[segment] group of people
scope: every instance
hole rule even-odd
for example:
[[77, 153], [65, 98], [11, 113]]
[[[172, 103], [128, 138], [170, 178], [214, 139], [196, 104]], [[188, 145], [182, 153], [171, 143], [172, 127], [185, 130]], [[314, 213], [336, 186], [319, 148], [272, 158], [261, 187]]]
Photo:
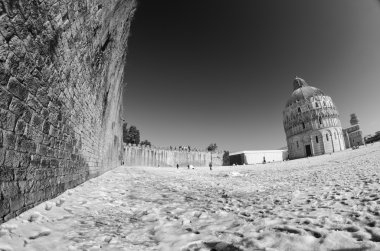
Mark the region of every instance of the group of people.
[[[188, 169], [192, 168], [190, 169], [195, 169], [193, 165], [189, 165], [189, 164], [187, 165]], [[210, 170], [212, 170], [212, 164], [210, 161], [209, 166]], [[179, 169], [179, 165], [177, 162], [176, 167], [178, 169]]]
[[[187, 168], [190, 169], [195, 169], [193, 165], [189, 165], [188, 163]], [[177, 162], [176, 166], [178, 170], [179, 168], [179, 164]]]
[[179, 150], [177, 151], [189, 151], [187, 152], [194, 151], [200, 151], [196, 148], [192, 148], [189, 146], [182, 146], [174, 147], [174, 149], [171, 145], [169, 148], [171, 151], [175, 150], [175, 151]]

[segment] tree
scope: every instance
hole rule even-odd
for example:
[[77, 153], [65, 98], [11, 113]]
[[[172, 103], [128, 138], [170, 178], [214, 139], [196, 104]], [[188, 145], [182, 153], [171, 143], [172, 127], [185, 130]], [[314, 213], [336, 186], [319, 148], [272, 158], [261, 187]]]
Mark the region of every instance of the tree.
[[141, 145], [150, 146], [151, 146], [151, 142], [147, 140], [144, 140], [140, 142]]
[[132, 125], [132, 127], [131, 125], [128, 131], [127, 143], [135, 144], [139, 144], [140, 142], [140, 134], [139, 130], [136, 128], [137, 127]]
[[227, 166], [225, 165], [230, 165], [229, 151], [224, 151], [223, 158], [223, 165]]
[[211, 155], [210, 170], [211, 168], [213, 159], [212, 154], [212, 153], [216, 151], [217, 147], [216, 143], [211, 143], [207, 148], [207, 152], [208, 150], [211, 154]]
[[128, 143], [128, 132], [127, 123], [123, 123], [122, 129], [123, 131], [122, 130], [123, 134], [123, 141], [124, 143]]
[[355, 125], [359, 124], [359, 121], [355, 113], [354, 113], [350, 115], [351, 119], [350, 117], [350, 123], [352, 126]]
[[211, 152], [215, 152], [218, 147], [217, 147], [216, 143], [212, 143], [207, 147], [207, 151]]

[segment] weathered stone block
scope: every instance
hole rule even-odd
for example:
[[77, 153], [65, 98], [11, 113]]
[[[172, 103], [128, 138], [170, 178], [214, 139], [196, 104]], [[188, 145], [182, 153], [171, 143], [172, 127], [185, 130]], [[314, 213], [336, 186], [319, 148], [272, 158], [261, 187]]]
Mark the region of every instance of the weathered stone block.
[[16, 168], [18, 169], [14, 169], [14, 180], [17, 181], [24, 181], [28, 178], [26, 178], [29, 171], [28, 168]]
[[60, 155], [59, 154], [59, 150], [58, 149], [54, 149], [54, 158], [58, 159]]
[[45, 157], [42, 157], [41, 160], [41, 168], [48, 168], [50, 165], [50, 159]]
[[50, 162], [50, 166], [53, 168], [58, 168], [59, 164], [59, 161], [56, 159], [51, 159]]
[[31, 109], [28, 107], [27, 106], [22, 116], [22, 119], [27, 123], [29, 123], [31, 119], [33, 113]]
[[40, 130], [36, 129], [33, 127], [27, 124], [26, 127], [24, 135], [28, 138], [32, 140], [37, 144], [42, 143], [43, 139], [43, 134]]
[[[4, 147], [0, 147], [0, 168], [3, 164], [5, 159], [6, 149]], [[0, 176], [1, 178], [1, 174]]]
[[13, 197], [11, 197], [9, 203], [10, 201], [10, 208], [12, 211], [16, 211], [20, 209], [25, 205], [24, 194], [20, 193], [16, 193], [18, 194]]
[[15, 114], [12, 113], [12, 112], [5, 110], [1, 108], [0, 109], [0, 128], [5, 129], [3, 130], [13, 131], [15, 126], [16, 118]]
[[7, 15], [2, 15], [0, 18], [0, 32], [4, 37], [6, 40], [10, 40], [11, 37], [15, 34], [15, 30], [13, 26], [12, 26], [10, 21]]
[[49, 135], [53, 137], [56, 137], [57, 135], [57, 129], [52, 125], [50, 125], [49, 131]]
[[15, 180], [14, 175], [14, 170], [13, 168], [9, 168], [4, 166], [1, 166], [0, 169], [0, 189], [3, 182], [10, 182]]
[[6, 150], [5, 160], [4, 162], [4, 166], [10, 168], [18, 168], [22, 159], [21, 155], [20, 153], [13, 150]]
[[41, 156], [37, 155], [31, 155], [30, 160], [30, 169], [36, 169], [40, 167], [41, 160]]
[[52, 112], [50, 112], [48, 118], [49, 122], [55, 126], [59, 125], [58, 124], [59, 119], [58, 118], [58, 112], [54, 111]]
[[14, 150], [15, 149], [16, 139], [16, 135], [12, 132], [7, 131], [3, 131], [3, 147], [6, 149]]
[[42, 128], [43, 120], [38, 114], [34, 113], [33, 114], [31, 120], [31, 126], [35, 127], [34, 128], [42, 131]]
[[28, 170], [26, 177], [26, 182], [25, 191], [26, 189], [27, 193], [31, 193], [32, 190], [33, 192], [35, 185], [36, 180], [35, 182], [36, 171], [34, 170]]
[[60, 147], [61, 141], [59, 140], [55, 140], [54, 147], [55, 149], [59, 149]]
[[28, 94], [28, 90], [16, 79], [17, 78], [11, 77], [8, 82], [8, 86], [7, 87], [9, 92], [10, 92], [20, 99], [21, 100], [25, 100]]
[[33, 95], [29, 94], [26, 103], [27, 101], [27, 105], [31, 108], [37, 113], [40, 113], [42, 108], [42, 106], [39, 102]]
[[[28, 69], [25, 76], [23, 80], [24, 85], [26, 86], [29, 91], [35, 94], [35, 92], [38, 88], [38, 84], [36, 83], [30, 82], [33, 81], [33, 76], [29, 70], [30, 69], [34, 69], [36, 66], [35, 56], [37, 50], [30, 52], [30, 48], [29, 51], [27, 48], [27, 52], [25, 55], [24, 60], [25, 68]], [[32, 43], [33, 39], [30, 35], [25, 42], [24, 42], [28, 49], [28, 43], [29, 45]]]
[[33, 182], [32, 184], [31, 182], [30, 192], [28, 192], [25, 196], [25, 205], [32, 205], [36, 202], [39, 201], [38, 196], [37, 198], [38, 192], [36, 192], [33, 188], [35, 187]]
[[17, 117], [21, 116], [24, 112], [26, 108], [26, 106], [17, 98], [13, 97], [13, 98], [9, 106], [9, 110], [14, 113]]
[[4, 196], [4, 197], [9, 198], [13, 197], [17, 195], [18, 192], [19, 194], [19, 189], [16, 182], [12, 181], [4, 181], [6, 182], [1, 182], [0, 187], [1, 191]]
[[25, 56], [26, 50], [24, 45], [22, 41], [17, 36], [13, 36], [8, 43], [9, 47], [9, 49], [13, 52], [14, 52], [17, 57], [22, 58]]
[[45, 107], [47, 107], [47, 106], [49, 102], [48, 92], [48, 88], [46, 87], [42, 87], [38, 89], [36, 96], [40, 103]]
[[50, 147], [48, 147], [47, 152], [47, 156], [50, 157], [54, 157], [54, 149]]
[[[14, 76], [18, 75], [17, 74], [17, 71], [19, 66], [20, 60], [13, 52], [9, 52], [7, 59], [5, 63], [5, 69], [8, 69], [10, 74]], [[8, 82], [9, 84], [9, 81]]]
[[37, 145], [37, 151], [36, 153], [42, 156], [47, 156], [47, 151], [48, 147], [42, 144], [38, 144], [40, 145]]
[[26, 123], [21, 119], [19, 119], [16, 124], [15, 131], [15, 132], [17, 135], [21, 135], [24, 134], [26, 126]]
[[6, 59], [8, 55], [9, 48], [8, 44], [7, 44], [5, 39], [1, 34], [0, 32], [0, 62], [3, 61], [3, 62], [7, 60]]
[[10, 102], [12, 98], [11, 94], [6, 91], [6, 90], [1, 87], [0, 88], [0, 108], [8, 109]]
[[16, 146], [16, 150], [20, 152], [35, 154], [36, 152], [36, 143], [33, 141], [28, 139], [24, 136], [19, 136], [17, 137]]
[[26, 86], [31, 94], [35, 95], [37, 94], [37, 90], [39, 89], [41, 85], [40, 82], [42, 82], [35, 77], [31, 75], [28, 75], [25, 80], [24, 82]]
[[59, 160], [59, 165], [60, 175], [64, 174], [63, 173], [63, 170], [65, 170], [67, 166], [66, 163], [66, 161], [62, 159]]
[[20, 8], [19, 10], [18, 8], [17, 13], [14, 17], [13, 16], [12, 23], [15, 29], [17, 37], [18, 37], [23, 40], [26, 39], [27, 35], [29, 34], [29, 30], [26, 27], [25, 22], [25, 18], [23, 14], [21, 14]]
[[24, 194], [25, 194], [27, 186], [27, 181], [25, 180], [19, 180], [18, 182], [18, 186], [20, 190], [21, 193]]
[[21, 157], [19, 166], [22, 168], [27, 168], [29, 166], [30, 160], [30, 155], [27, 153], [20, 153], [20, 157]]
[[47, 119], [49, 115], [49, 110], [46, 108], [42, 108], [41, 111], [41, 115], [43, 119]]
[[[0, 219], [2, 218], [10, 212], [10, 206], [8, 198], [7, 199], [3, 198], [1, 198], [0, 201]], [[1, 224], [1, 219], [0, 222]]]
[[[33, 76], [37, 78], [39, 80], [43, 79], [42, 78], [40, 71], [37, 68], [33, 70], [32, 75]], [[35, 58], [36, 64], [37, 66], [41, 66], [42, 67], [44, 63], [42, 57], [38, 55], [36, 55], [36, 60]], [[45, 84], [42, 84], [42, 86], [45, 86]]]
[[50, 144], [50, 139], [49, 135], [45, 134], [44, 133], [43, 138], [42, 144], [46, 145], [47, 146], [51, 145]]
[[49, 134], [50, 126], [51, 125], [49, 121], [45, 120], [43, 124], [42, 131], [44, 134]]
[[10, 77], [10, 74], [9, 69], [5, 68], [3, 64], [0, 64], [0, 85], [4, 86], [7, 85]]

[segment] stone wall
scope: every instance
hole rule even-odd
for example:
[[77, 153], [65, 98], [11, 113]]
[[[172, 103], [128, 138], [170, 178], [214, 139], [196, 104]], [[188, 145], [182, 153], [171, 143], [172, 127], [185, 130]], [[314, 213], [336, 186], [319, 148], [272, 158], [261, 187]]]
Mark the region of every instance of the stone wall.
[[[211, 160], [211, 153], [207, 152], [190, 151], [181, 151], [162, 149], [147, 147], [124, 145], [124, 164], [128, 166], [176, 166], [177, 163], [182, 167], [189, 165], [192, 165], [197, 167], [204, 166], [208, 166]], [[212, 154], [212, 162], [214, 166], [221, 166], [223, 163], [223, 153], [219, 152]]]
[[0, 0], [0, 223], [13, 217], [43, 201], [54, 197], [66, 190], [122, 164], [122, 151], [120, 114], [123, 85], [123, 73], [126, 60], [126, 49], [130, 25], [135, 8], [134, 0], [9, 0]]
[[331, 127], [323, 129], [310, 131], [302, 134], [293, 136], [288, 139], [288, 144], [292, 148], [289, 154], [289, 158], [292, 159], [301, 158], [307, 156], [306, 149], [306, 145], [310, 145], [311, 155], [314, 156], [341, 151], [345, 149], [343, 135], [341, 127]]

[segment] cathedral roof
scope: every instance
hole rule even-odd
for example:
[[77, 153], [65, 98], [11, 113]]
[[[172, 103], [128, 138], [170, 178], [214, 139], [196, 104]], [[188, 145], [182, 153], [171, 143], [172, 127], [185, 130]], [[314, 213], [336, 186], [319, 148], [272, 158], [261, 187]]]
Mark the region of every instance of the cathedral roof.
[[305, 80], [301, 79], [303, 78], [296, 77], [294, 81], [293, 82], [293, 86], [294, 90], [291, 96], [288, 100], [286, 106], [290, 106], [292, 104], [302, 100], [306, 100], [314, 96], [325, 95], [324, 92], [317, 88], [308, 85]]

